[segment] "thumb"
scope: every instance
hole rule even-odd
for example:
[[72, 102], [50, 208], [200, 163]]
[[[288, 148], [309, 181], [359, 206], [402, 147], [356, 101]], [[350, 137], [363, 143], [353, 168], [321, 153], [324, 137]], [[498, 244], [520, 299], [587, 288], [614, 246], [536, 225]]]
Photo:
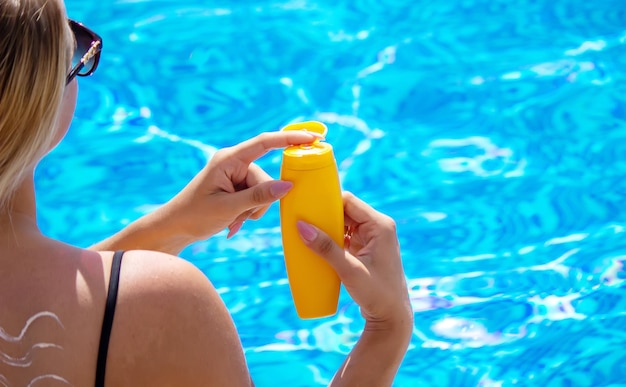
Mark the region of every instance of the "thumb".
[[351, 255], [341, 247], [329, 236], [324, 232], [316, 227], [302, 221], [298, 221], [296, 225], [303, 241], [310, 249], [329, 263], [337, 273], [342, 280], [351, 272]]
[[234, 203], [235, 207], [241, 212], [247, 211], [262, 206], [268, 205], [284, 196], [294, 185], [290, 182], [277, 180], [258, 184], [254, 186], [234, 193], [235, 198]]

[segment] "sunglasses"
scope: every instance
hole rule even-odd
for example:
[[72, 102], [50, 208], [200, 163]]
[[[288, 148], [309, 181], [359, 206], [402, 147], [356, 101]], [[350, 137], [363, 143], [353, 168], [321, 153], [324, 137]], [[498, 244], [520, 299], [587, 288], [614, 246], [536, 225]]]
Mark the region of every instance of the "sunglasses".
[[68, 20], [75, 39], [76, 46], [72, 60], [71, 69], [67, 77], [66, 84], [68, 84], [77, 76], [90, 76], [96, 69], [99, 62], [102, 46], [102, 38], [98, 35], [80, 23], [76, 22], [72, 20]]

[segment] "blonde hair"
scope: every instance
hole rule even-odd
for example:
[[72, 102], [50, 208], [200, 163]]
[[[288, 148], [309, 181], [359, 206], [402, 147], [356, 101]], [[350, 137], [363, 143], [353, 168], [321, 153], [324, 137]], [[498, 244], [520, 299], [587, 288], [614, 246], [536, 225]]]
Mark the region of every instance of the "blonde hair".
[[0, 210], [5, 210], [11, 197], [27, 174], [50, 149], [55, 138], [56, 124], [62, 101], [73, 48], [73, 35], [69, 27], [63, 2], [59, 0], [0, 0]]

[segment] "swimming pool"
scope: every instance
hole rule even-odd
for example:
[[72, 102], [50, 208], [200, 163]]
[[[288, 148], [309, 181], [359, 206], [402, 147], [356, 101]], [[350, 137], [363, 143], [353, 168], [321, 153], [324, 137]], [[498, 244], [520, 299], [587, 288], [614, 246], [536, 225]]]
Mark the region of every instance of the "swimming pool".
[[[101, 69], [90, 79], [82, 79], [76, 121], [64, 142], [41, 165], [36, 175], [42, 227], [47, 234], [84, 247], [104, 237], [173, 196], [216, 150], [296, 120], [317, 119], [329, 125], [329, 140], [335, 147], [344, 186], [396, 219], [415, 313], [415, 331], [412, 344], [396, 380], [396, 386], [593, 386], [626, 385], [626, 213], [622, 207], [626, 191], [626, 3], [621, 0], [586, 2], [575, 0], [452, 0], [447, 2], [386, 0], [328, 1], [264, 1], [210, 2], [182, 0], [110, 1], [91, 2], [66, 0], [70, 16], [85, 22], [105, 38]], [[234, 317], [256, 386], [309, 386], [326, 384], [362, 328], [355, 305], [342, 294], [341, 311], [335, 318], [301, 322], [293, 310], [282, 259], [277, 205], [261, 221], [248, 222], [237, 236], [228, 242], [223, 234], [185, 250], [182, 255], [199, 266], [215, 284]], [[277, 178], [280, 151], [261, 159], [260, 165]]]

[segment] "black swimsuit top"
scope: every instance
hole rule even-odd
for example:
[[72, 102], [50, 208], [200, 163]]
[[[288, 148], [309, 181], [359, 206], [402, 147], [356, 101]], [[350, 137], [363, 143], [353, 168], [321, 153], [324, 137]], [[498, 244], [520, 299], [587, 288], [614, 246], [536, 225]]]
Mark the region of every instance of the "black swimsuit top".
[[104, 387], [108, 349], [115, 310], [118, 291], [120, 271], [122, 259], [124, 252], [122, 251], [116, 251], [114, 254], [111, 271], [103, 321], [99, 346], [96, 373], [96, 387]]

